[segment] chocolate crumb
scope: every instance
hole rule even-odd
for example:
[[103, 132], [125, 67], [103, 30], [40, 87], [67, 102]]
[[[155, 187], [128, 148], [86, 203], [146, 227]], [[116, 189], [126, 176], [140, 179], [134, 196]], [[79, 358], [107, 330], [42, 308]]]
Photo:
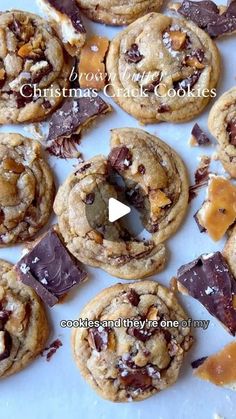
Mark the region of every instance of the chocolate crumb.
[[208, 137], [200, 127], [200, 126], [196, 123], [193, 128], [191, 133], [196, 140], [198, 145], [205, 145], [210, 143], [210, 139]]
[[47, 347], [41, 352], [41, 356], [46, 356], [46, 361], [49, 362], [53, 356], [62, 345], [63, 347], [63, 345], [60, 339], [56, 339]]
[[192, 368], [195, 369], [197, 368], [204, 363], [204, 362], [207, 358], [208, 357], [203, 357], [201, 358], [196, 360], [191, 363]]

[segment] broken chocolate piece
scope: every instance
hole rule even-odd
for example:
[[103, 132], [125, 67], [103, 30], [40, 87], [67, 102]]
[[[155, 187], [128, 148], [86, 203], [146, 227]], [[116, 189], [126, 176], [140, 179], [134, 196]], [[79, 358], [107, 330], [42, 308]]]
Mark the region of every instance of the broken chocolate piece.
[[205, 145], [210, 143], [210, 139], [208, 137], [200, 127], [197, 123], [196, 123], [193, 128], [191, 133], [196, 140], [199, 146], [200, 145]]
[[130, 336], [133, 336], [138, 340], [142, 342], [145, 342], [151, 338], [155, 330], [153, 329], [139, 329], [131, 327], [131, 328], [128, 329], [127, 332]]
[[0, 331], [0, 361], [1, 361], [9, 357], [10, 355], [11, 350], [12, 346], [12, 340], [10, 335], [8, 331], [4, 330], [5, 331]]
[[236, 332], [236, 311], [233, 305], [233, 295], [235, 283], [235, 280], [229, 269], [228, 265], [220, 252], [201, 256], [192, 262], [180, 267], [177, 274], [178, 283], [180, 283], [189, 295], [201, 302], [211, 315], [215, 317], [225, 325], [225, 326], [233, 336]]
[[103, 350], [107, 349], [108, 345], [109, 335], [109, 330], [108, 328], [104, 328], [101, 327], [97, 328], [91, 328], [89, 331], [89, 343], [92, 348], [99, 352], [100, 352]]
[[178, 12], [186, 18], [191, 20], [202, 29], [204, 30], [213, 38], [236, 31], [236, 0], [232, 1], [224, 13], [220, 14], [220, 10], [214, 2], [208, 0], [204, 1], [194, 1], [184, 0], [178, 11]]
[[[75, 149], [75, 144], [78, 143], [79, 135], [82, 129], [87, 125], [90, 120], [111, 110], [110, 106], [98, 96], [96, 98], [86, 97], [82, 97], [78, 99], [70, 100], [66, 101], [62, 107], [58, 111], [53, 114], [49, 123], [49, 132], [47, 140], [48, 144], [47, 149], [55, 155], [60, 156], [59, 150], [63, 147], [67, 145], [68, 157], [70, 156], [70, 150], [71, 152]], [[71, 142], [72, 150], [69, 149], [69, 142]]]
[[31, 103], [32, 102], [34, 98], [33, 93], [34, 95], [34, 88], [29, 85], [24, 85], [21, 90], [22, 91], [22, 95], [21, 92], [14, 92], [14, 94], [18, 109], [22, 108], [27, 104]]
[[116, 147], [112, 149], [108, 157], [109, 162], [114, 170], [118, 171], [116, 172], [122, 171], [128, 169], [130, 165], [131, 167], [132, 161], [132, 156], [130, 150], [125, 146], [121, 146], [123, 147]]
[[139, 295], [137, 293], [134, 289], [131, 288], [129, 292], [127, 293], [127, 297], [130, 303], [134, 306], [138, 306], [140, 299]]
[[75, 0], [62, 0], [64, 1], [58, 0], [47, 0], [50, 5], [60, 12], [68, 16], [70, 19], [74, 28], [79, 32], [82, 33], [86, 33], [86, 31], [81, 17], [80, 10], [78, 4]]
[[166, 104], [161, 104], [158, 108], [157, 110], [159, 114], [160, 113], [170, 112], [171, 110], [170, 106]]
[[200, 77], [201, 73], [200, 71], [195, 71], [194, 73], [185, 79], [183, 80], [177, 81], [173, 83], [173, 87], [176, 91], [181, 90], [187, 91], [192, 89], [194, 86], [198, 81]]
[[192, 362], [191, 365], [193, 369], [198, 368], [201, 364], [202, 366], [203, 362], [207, 359], [207, 357], [203, 357], [201, 358], [200, 358]]
[[137, 369], [132, 371], [126, 371], [121, 372], [120, 376], [120, 380], [123, 385], [127, 388], [131, 390], [140, 390], [144, 391], [150, 389], [152, 386], [152, 379], [148, 374], [145, 368], [141, 369]]
[[229, 124], [228, 122], [227, 129], [228, 134], [229, 132], [230, 144], [236, 146], [236, 119], [232, 120]]
[[140, 52], [138, 48], [138, 45], [134, 43], [135, 44], [132, 44], [130, 49], [128, 49], [125, 53], [125, 60], [129, 63], [134, 63], [136, 64], [140, 62], [144, 57]]
[[34, 248], [19, 261], [16, 267], [19, 276], [23, 283], [34, 288], [40, 297], [50, 306], [52, 306], [56, 304], [61, 296], [65, 295], [71, 288], [85, 280], [87, 275], [76, 260], [69, 253], [62, 243], [58, 236], [54, 230], [50, 230]]

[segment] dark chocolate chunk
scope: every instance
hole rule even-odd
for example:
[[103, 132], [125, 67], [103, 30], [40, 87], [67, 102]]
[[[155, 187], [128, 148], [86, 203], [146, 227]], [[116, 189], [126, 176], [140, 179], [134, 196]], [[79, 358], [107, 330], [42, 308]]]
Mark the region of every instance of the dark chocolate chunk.
[[180, 267], [177, 274], [177, 278], [181, 285], [187, 290], [188, 294], [202, 303], [209, 312], [212, 315], [222, 322], [233, 336], [236, 332], [236, 310], [234, 309], [232, 296], [233, 292], [235, 279], [233, 277], [225, 260], [220, 252], [201, 256], [192, 262]]
[[143, 342], [145, 342], [151, 338], [155, 330], [153, 329], [139, 329], [131, 327], [127, 331], [128, 334]]
[[1, 361], [8, 358], [10, 355], [11, 350], [12, 346], [12, 340], [10, 335], [8, 331], [4, 330], [5, 331], [0, 331], [0, 346], [2, 350], [0, 353], [0, 361]]
[[53, 356], [62, 345], [63, 347], [63, 345], [60, 339], [56, 339], [47, 347], [42, 351], [41, 355], [44, 356], [46, 355], [46, 359], [48, 363], [49, 362]]
[[92, 347], [94, 349], [99, 352], [100, 352], [103, 350], [107, 349], [109, 336], [109, 330], [108, 328], [104, 328], [100, 327], [102, 328], [91, 328], [89, 331], [90, 340], [90, 344]]
[[84, 201], [86, 205], [92, 205], [94, 203], [95, 197], [95, 193], [91, 193], [87, 194]]
[[200, 223], [198, 219], [198, 213], [199, 212], [195, 213], [193, 217], [199, 229], [199, 230], [201, 233], [206, 232], [206, 230]]
[[191, 133], [196, 140], [199, 145], [205, 145], [210, 143], [210, 140], [203, 130], [200, 127], [197, 123], [196, 123], [193, 128]]
[[49, 142], [55, 141], [61, 138], [70, 136], [78, 130], [82, 125], [87, 123], [90, 119], [95, 117], [108, 111], [109, 107], [106, 103], [101, 97], [98, 96], [94, 98], [90, 97], [82, 97], [78, 99], [70, 100], [66, 101], [62, 107], [58, 111], [54, 113], [49, 123], [49, 132], [47, 140]]
[[236, 0], [233, 0], [229, 5], [225, 12], [221, 14], [219, 9], [215, 3], [211, 1], [194, 1], [184, 0], [181, 6], [178, 10], [179, 13], [185, 17], [191, 20], [201, 28], [204, 30], [213, 38], [220, 36], [224, 34], [231, 33], [236, 30]]
[[9, 29], [13, 32], [17, 39], [21, 39], [21, 31], [22, 33], [21, 23], [14, 17], [16, 16], [13, 16], [13, 20], [8, 26]]
[[41, 82], [42, 79], [46, 76], [50, 74], [53, 70], [53, 66], [48, 62], [48, 65], [44, 67], [38, 71], [32, 77], [32, 83], [36, 84]]
[[166, 104], [163, 104], [159, 105], [159, 106], [157, 110], [158, 113], [161, 113], [170, 112], [171, 110], [170, 106]]
[[77, 284], [82, 282], [86, 278], [87, 274], [81, 267], [78, 262], [67, 250], [64, 246], [54, 230], [50, 230], [34, 248], [19, 261], [16, 267], [19, 276], [23, 283], [34, 288], [40, 297], [50, 306], [52, 306], [57, 303], [59, 298], [65, 294], [73, 287]]
[[83, 173], [88, 169], [91, 167], [91, 163], [87, 163], [85, 164], [76, 171], [75, 174], [79, 173]]
[[71, 20], [72, 24], [77, 31], [81, 33], [86, 33], [85, 27], [84, 27], [80, 12], [80, 10], [78, 4], [75, 0], [47, 0], [52, 7], [53, 7], [60, 12], [68, 16]]
[[22, 95], [21, 92], [14, 92], [15, 100], [16, 98], [17, 107], [18, 109], [22, 108], [26, 105], [32, 102], [34, 98], [34, 88], [29, 85], [24, 85], [21, 90], [22, 91]]
[[195, 71], [193, 74], [186, 78], [186, 79], [174, 82], [173, 86], [176, 91], [181, 90], [187, 91], [192, 89], [194, 86], [198, 81], [201, 74], [201, 72], [199, 71]]
[[129, 149], [125, 146], [120, 146], [122, 147], [116, 147], [112, 149], [108, 157], [109, 163], [111, 164], [112, 168], [119, 172], [128, 169], [129, 167], [132, 163], [132, 155]]
[[138, 306], [139, 302], [140, 302], [140, 298], [136, 291], [132, 288], [131, 288], [127, 294], [127, 297], [130, 303], [134, 306]]
[[0, 331], [3, 331], [6, 323], [7, 323], [8, 319], [9, 319], [10, 313], [9, 311], [2, 308], [0, 311]]
[[195, 369], [197, 368], [204, 363], [204, 362], [207, 358], [208, 357], [203, 357], [201, 358], [196, 360], [191, 363], [192, 368]]
[[144, 391], [150, 389], [152, 386], [152, 379], [148, 374], [146, 368], [138, 368], [140, 369], [131, 370], [127, 370], [121, 371], [120, 376], [120, 380], [123, 385], [127, 388], [131, 390], [140, 390]]
[[228, 134], [229, 132], [230, 144], [236, 146], [236, 119], [232, 120], [229, 124], [228, 122], [227, 129]]
[[138, 45], [134, 43], [134, 44], [131, 45], [130, 49], [128, 49], [125, 53], [125, 60], [129, 63], [134, 63], [136, 64], [141, 61], [144, 57], [140, 52], [138, 48]]
[[139, 173], [144, 175], [146, 172], [145, 166], [142, 164], [138, 166], [138, 171]]
[[144, 209], [145, 206], [144, 201], [144, 197], [140, 190], [138, 189], [132, 189], [126, 191], [126, 195], [127, 199], [131, 205], [132, 205], [137, 209], [139, 210]]
[[156, 87], [159, 85], [160, 81], [160, 77], [161, 79], [160, 75], [156, 80], [154, 80], [149, 84], [146, 86], [144, 86], [144, 91], [148, 93], [152, 93], [154, 92]]

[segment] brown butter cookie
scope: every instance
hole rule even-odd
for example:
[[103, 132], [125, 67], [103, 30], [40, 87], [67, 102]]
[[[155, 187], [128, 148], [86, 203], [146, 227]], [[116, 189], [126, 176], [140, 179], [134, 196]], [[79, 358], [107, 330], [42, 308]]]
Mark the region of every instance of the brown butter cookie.
[[43, 349], [49, 334], [49, 327], [44, 308], [41, 302], [35, 293], [31, 288], [24, 285], [18, 280], [17, 275], [11, 264], [1, 260], [0, 263], [0, 379], [13, 374], [25, 368]]
[[28, 240], [34, 237], [39, 230], [46, 224], [51, 214], [54, 195], [54, 183], [52, 174], [48, 165], [42, 156], [40, 143], [24, 137], [18, 134], [8, 134], [2, 133], [0, 136], [0, 246], [6, 246], [11, 244]]
[[[99, 395], [109, 400], [119, 402], [143, 400], [175, 383], [185, 354], [190, 348], [192, 341], [189, 328], [181, 326], [181, 321], [188, 318], [171, 291], [152, 281], [143, 281], [142, 283], [124, 284], [118, 284], [104, 290], [91, 300], [82, 311], [80, 318], [100, 322], [122, 320], [121, 327], [103, 327], [103, 326], [73, 329], [72, 338], [72, 347], [76, 363], [85, 379]], [[147, 322], [144, 328], [129, 326], [123, 323], [124, 319], [140, 321], [150, 320], [158, 322], [158, 327], [153, 327]], [[166, 326], [168, 320], [177, 321], [178, 327]]]

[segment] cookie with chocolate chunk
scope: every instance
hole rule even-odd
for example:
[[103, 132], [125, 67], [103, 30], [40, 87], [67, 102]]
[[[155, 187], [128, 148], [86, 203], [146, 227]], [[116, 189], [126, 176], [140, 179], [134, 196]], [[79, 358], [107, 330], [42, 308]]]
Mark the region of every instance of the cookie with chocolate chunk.
[[84, 44], [86, 39], [86, 30], [83, 23], [80, 12], [79, 7], [76, 0], [37, 0], [38, 5], [42, 10], [47, 18], [55, 29], [59, 37], [63, 43], [68, 53], [73, 56], [79, 55], [80, 50]]
[[218, 154], [219, 158], [225, 169], [232, 177], [236, 178], [236, 87], [234, 87], [226, 92], [216, 101], [211, 110], [209, 115], [208, 124], [210, 132], [212, 133], [218, 142]]
[[43, 159], [41, 146], [37, 141], [26, 138], [18, 134], [11, 134], [1, 133], [0, 136], [0, 246], [8, 246], [12, 244], [32, 239], [36, 234], [48, 221], [52, 211], [55, 190], [53, 176], [47, 162]]
[[[138, 401], [149, 397], [173, 384], [177, 381], [181, 365], [185, 354], [191, 346], [192, 340], [190, 328], [180, 322], [188, 319], [186, 314], [171, 291], [153, 281], [143, 281], [142, 283], [118, 284], [104, 290], [89, 302], [79, 315], [81, 320], [87, 319], [97, 323], [74, 329], [72, 336], [72, 347], [76, 363], [85, 379], [103, 398], [117, 402]], [[117, 326], [116, 323], [107, 325], [107, 321], [120, 322]]]
[[[189, 185], [187, 172], [183, 162], [177, 153], [164, 142], [158, 138], [140, 129], [124, 128], [112, 130], [111, 139], [111, 151], [108, 158], [111, 166], [123, 179], [126, 185], [126, 194], [130, 203], [136, 206], [138, 200], [137, 208], [141, 214], [143, 224], [148, 232], [153, 234], [152, 239], [157, 243], [163, 242], [175, 233], [182, 222], [187, 211], [189, 194]], [[140, 209], [140, 200], [141, 198], [142, 204]], [[125, 164], [128, 160], [130, 164]]]
[[43, 349], [49, 334], [49, 326], [44, 308], [40, 300], [32, 289], [22, 284], [17, 275], [12, 265], [4, 261], [0, 260], [0, 378], [4, 378], [21, 370], [27, 366]]
[[212, 95], [212, 90], [216, 87], [220, 73], [220, 57], [217, 47], [207, 34], [192, 23], [182, 19], [173, 18], [155, 13], [151, 13], [134, 22], [126, 29], [118, 34], [111, 42], [106, 61], [107, 69], [111, 82], [109, 90], [114, 100], [126, 111], [143, 123], [152, 123], [162, 121], [181, 122], [190, 120], [200, 114], [208, 103]]
[[134, 21], [138, 18], [150, 12], [155, 11], [155, 12], [159, 11], [162, 5], [163, 0], [123, 0], [122, 2], [119, 0], [77, 0], [78, 3], [81, 9], [90, 19], [103, 23], [114, 26], [125, 25], [130, 23]]
[[[182, 161], [172, 148], [157, 138], [141, 130], [128, 128], [112, 130], [112, 150], [107, 160], [104, 156], [98, 156], [82, 164], [77, 168], [76, 172], [69, 176], [59, 190], [54, 203], [54, 208], [59, 220], [59, 229], [70, 252], [78, 259], [84, 263], [101, 268], [115, 276], [126, 279], [139, 279], [153, 274], [163, 269], [166, 257], [166, 250], [162, 242], [175, 233], [183, 219], [186, 212], [188, 201], [188, 181], [186, 171]], [[115, 171], [125, 180], [125, 190], [127, 198], [131, 205], [140, 211], [142, 225], [152, 234], [150, 240], [141, 241], [127, 234], [120, 220], [109, 222], [108, 211], [110, 198], [119, 199], [119, 185], [116, 184]]]
[[62, 47], [49, 24], [40, 17], [31, 13], [20, 11], [11, 11], [0, 14], [0, 124], [32, 122], [43, 120], [59, 106], [63, 99], [62, 91], [63, 87], [68, 87], [68, 81], [70, 66], [65, 59]]

